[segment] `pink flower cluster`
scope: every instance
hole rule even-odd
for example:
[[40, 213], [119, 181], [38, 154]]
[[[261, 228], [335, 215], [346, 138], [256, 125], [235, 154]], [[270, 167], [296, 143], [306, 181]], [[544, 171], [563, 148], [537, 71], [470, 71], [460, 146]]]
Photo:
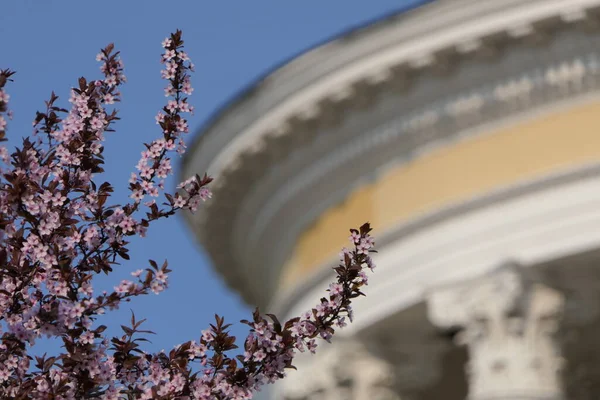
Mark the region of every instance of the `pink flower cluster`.
[[[105, 133], [112, 131], [119, 114], [108, 107], [120, 101], [120, 87], [126, 80], [119, 55], [110, 44], [97, 55], [103, 78], [95, 80], [80, 78], [69, 99], [70, 109], [57, 106], [58, 97], [52, 93], [44, 111], [36, 113], [33, 138], [26, 138], [12, 154], [0, 145], [0, 159], [4, 164], [0, 176], [0, 398], [41, 399], [248, 399], [263, 385], [284, 377], [296, 352], [316, 351], [318, 338], [330, 340], [336, 329], [352, 319], [351, 300], [362, 294], [359, 289], [368, 282], [363, 268], [374, 266], [369, 255], [374, 245], [368, 223], [351, 232], [352, 250], [344, 249], [341, 264], [336, 268], [337, 278], [315, 308], [282, 324], [273, 315], [263, 316], [256, 310], [249, 324], [251, 332], [244, 342], [243, 354], [229, 355], [237, 346], [221, 316], [198, 339], [177, 346], [168, 353], [149, 354], [140, 348], [145, 332], [132, 314], [130, 327], [123, 326], [123, 336], [110, 338], [105, 336], [106, 326], [98, 324], [103, 315], [131, 297], [164, 291], [168, 286], [169, 269], [166, 262], [161, 265], [150, 259], [148, 268], [134, 271], [131, 280], [123, 280], [110, 292], [96, 293], [92, 281], [97, 274], [109, 274], [123, 260], [129, 260], [128, 245], [131, 236], [143, 237], [153, 221], [171, 216], [181, 209], [193, 211], [212, 196], [208, 186], [212, 178], [195, 176], [181, 183], [176, 194], [164, 193], [165, 180], [174, 172], [169, 153], [186, 151], [183, 137], [189, 130], [185, 115], [193, 111], [187, 98], [193, 91], [190, 78], [193, 65], [184, 50], [181, 32], [177, 31], [163, 42], [162, 76], [167, 82], [165, 105], [156, 117], [162, 135], [146, 145], [129, 183], [131, 202], [121, 205], [108, 203], [114, 188], [101, 180]], [[15, 72], [0, 69], [0, 141], [5, 141], [10, 99], [4, 88]], [[29, 354], [37, 339], [44, 336], [60, 340], [65, 351], [53, 356], [33, 357]], [[160, 207], [156, 200], [162, 192], [165, 200]]]

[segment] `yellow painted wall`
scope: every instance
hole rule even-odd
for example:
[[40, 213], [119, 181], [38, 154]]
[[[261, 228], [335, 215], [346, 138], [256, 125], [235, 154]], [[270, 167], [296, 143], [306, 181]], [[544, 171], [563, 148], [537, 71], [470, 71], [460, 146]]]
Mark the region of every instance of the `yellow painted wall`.
[[600, 101], [591, 104], [581, 105], [534, 120], [521, 123], [505, 129], [452, 143], [447, 146], [427, 153], [386, 173], [374, 183], [360, 188], [354, 192], [341, 204], [328, 210], [308, 229], [300, 237], [290, 259], [282, 271], [281, 284], [285, 287], [294, 286], [336, 255], [342, 247], [348, 244], [348, 229], [369, 220], [374, 228], [374, 233], [386, 231], [409, 219], [459, 201], [464, 200], [519, 181], [540, 177], [556, 170], [600, 160]]

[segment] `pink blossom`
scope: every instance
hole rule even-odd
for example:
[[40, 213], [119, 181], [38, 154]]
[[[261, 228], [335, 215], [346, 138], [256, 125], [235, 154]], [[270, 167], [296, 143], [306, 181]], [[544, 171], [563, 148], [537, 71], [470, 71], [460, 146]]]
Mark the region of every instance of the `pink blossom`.
[[172, 113], [178, 110], [179, 106], [178, 107], [178, 102], [174, 100], [169, 100], [167, 105], [166, 107], [168, 111]]
[[176, 55], [175, 51], [173, 50], [166, 50], [164, 54], [164, 59], [168, 61], [175, 57]]
[[113, 95], [110, 93], [108, 93], [104, 95], [103, 100], [106, 104], [113, 104], [115, 103], [115, 99]]
[[336, 296], [342, 295], [344, 290], [342, 285], [338, 283], [333, 283], [329, 285], [329, 290], [331, 295]]
[[140, 277], [143, 271], [142, 269], [139, 269], [135, 271], [130, 274], [135, 277]]
[[[194, 211], [212, 196], [209, 177], [194, 176], [178, 185], [177, 194], [164, 193], [167, 178], [174, 173], [169, 152], [185, 153], [186, 145], [182, 135], [189, 131], [189, 123], [182, 115], [194, 110], [185, 97], [193, 92], [190, 77], [193, 66], [183, 48], [180, 31], [163, 41], [163, 77], [169, 80], [165, 93], [169, 98], [155, 119], [161, 126], [159, 138], [146, 145], [129, 180], [130, 200], [124, 205], [112, 204], [113, 187], [101, 179], [104, 134], [113, 130], [118, 112], [104, 107], [119, 101], [121, 85], [125, 82], [122, 63], [111, 44], [99, 54], [103, 79], [82, 79], [69, 95], [70, 110], [63, 111], [54, 95], [47, 102], [47, 115], [40, 111], [33, 123], [38, 136], [11, 153], [0, 145], [0, 157], [6, 165], [3, 175], [7, 181], [0, 189], [0, 210], [5, 220], [0, 231], [5, 253], [3, 264], [13, 272], [0, 277], [0, 315], [7, 330], [0, 340], [0, 398], [46, 398], [69, 399], [95, 397], [103, 399], [168, 397], [181, 398], [245, 400], [251, 398], [252, 392], [283, 377], [296, 352], [317, 351], [317, 339], [330, 340], [334, 327], [342, 327], [353, 318], [351, 301], [368, 281], [364, 270], [376, 267], [369, 255], [374, 245], [368, 223], [351, 232], [352, 250], [344, 249], [335, 281], [330, 284], [328, 294], [299, 318], [281, 324], [256, 312], [248, 323], [251, 331], [244, 341], [244, 357], [237, 360], [228, 357], [235, 339], [228, 335], [228, 326], [220, 316], [202, 335], [198, 342], [187, 342], [177, 346], [171, 352], [145, 353], [141, 347], [144, 332], [134, 314], [120, 337], [110, 338], [101, 322], [102, 316], [134, 297], [151, 293], [159, 294], [168, 288], [170, 268], [150, 260], [148, 269], [131, 272], [134, 281], [122, 280], [111, 293], [94, 288], [94, 278], [101, 274], [109, 275], [129, 258], [128, 245], [134, 235], [145, 236], [148, 228], [158, 220], [173, 216], [179, 208]], [[62, 341], [65, 347], [55, 356], [30, 362], [29, 348], [43, 335]], [[4, 88], [13, 72], [2, 69], [0, 83], [0, 129], [6, 129], [7, 104], [9, 97]], [[213, 363], [216, 355], [223, 360], [222, 365]], [[155, 198], [143, 202], [147, 195]]]
[[93, 332], [87, 331], [89, 332], [86, 332], [79, 337], [80, 342], [83, 344], [92, 344], [94, 341], [95, 337]]
[[189, 58], [186, 52], [182, 51], [181, 50], [178, 54], [178, 57], [183, 61], [189, 61]]
[[134, 199], [135, 202], [139, 202], [144, 199], [144, 195], [143, 191], [139, 190], [134, 190], [130, 196], [130, 198]]
[[183, 208], [186, 204], [185, 200], [180, 196], [177, 196], [173, 205], [176, 208]]
[[161, 44], [163, 48], [166, 48], [171, 46], [172, 42], [173, 41], [169, 38], [165, 38]]

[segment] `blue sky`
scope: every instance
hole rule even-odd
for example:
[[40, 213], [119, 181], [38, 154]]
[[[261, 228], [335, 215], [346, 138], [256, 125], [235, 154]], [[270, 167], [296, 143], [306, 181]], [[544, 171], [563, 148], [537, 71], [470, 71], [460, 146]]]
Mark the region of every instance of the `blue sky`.
[[[1, 0], [0, 12], [0, 68], [10, 68], [19, 72], [8, 88], [15, 117], [9, 126], [9, 134], [13, 139], [30, 133], [33, 116], [53, 89], [66, 102], [70, 88], [79, 76], [98, 77], [99, 70], [94, 58], [100, 48], [113, 41], [121, 52], [129, 83], [124, 87], [117, 132], [109, 135], [106, 144], [107, 172], [104, 177], [115, 185], [117, 200], [125, 198], [128, 177], [139, 157], [143, 141], [149, 142], [160, 133], [154, 122], [154, 116], [164, 103], [163, 86], [159, 72], [160, 41], [171, 31], [182, 28], [189, 55], [197, 66], [193, 80], [195, 91], [191, 99], [196, 111], [189, 124], [196, 129], [223, 103], [265, 71], [303, 50], [353, 26], [416, 2], [404, 0], [311, 0], [297, 1], [265, 0], [243, 1], [221, 0], [138, 1], [24, 0]], [[179, 216], [154, 226], [146, 239], [135, 240], [131, 247], [132, 260], [122, 266], [110, 281], [111, 286], [135, 269], [145, 268], [147, 259], [168, 260], [173, 270], [170, 289], [160, 295], [139, 298], [116, 313], [109, 313], [103, 322], [117, 325], [127, 319], [131, 307], [140, 318], [148, 318], [147, 328], [157, 332], [148, 348], [154, 350], [167, 349], [188, 339], [196, 339], [217, 312], [233, 323], [247, 316], [248, 309], [211, 269], [209, 261]], [[232, 331], [239, 335], [246, 331], [238, 324]], [[49, 343], [43, 343], [44, 350], [53, 348]]]

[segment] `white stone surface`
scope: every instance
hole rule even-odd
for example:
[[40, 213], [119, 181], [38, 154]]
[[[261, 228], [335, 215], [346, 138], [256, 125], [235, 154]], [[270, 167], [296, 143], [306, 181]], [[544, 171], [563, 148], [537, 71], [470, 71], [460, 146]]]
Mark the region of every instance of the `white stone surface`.
[[[425, 300], [428, 290], [442, 284], [457, 282], [481, 276], [508, 260], [514, 260], [524, 265], [530, 265], [595, 248], [600, 247], [600, 168], [598, 172], [575, 181], [553, 186], [466, 212], [440, 222], [426, 226], [413, 234], [401, 237], [397, 241], [378, 247], [379, 254], [374, 257], [378, 267], [365, 290], [367, 296], [355, 304], [356, 321], [340, 332], [344, 335], [351, 335], [412, 305]], [[327, 286], [325, 282], [310, 289], [289, 311], [289, 315], [296, 315], [313, 307], [314, 299], [320, 297]], [[563, 171], [563, 175], [575, 171]], [[594, 169], [600, 166], [589, 166]]]
[[323, 345], [315, 356], [307, 355], [299, 357], [295, 364], [298, 370], [290, 372], [287, 379], [277, 386], [277, 397], [287, 400], [360, 400], [368, 399], [373, 400], [400, 400], [399, 396], [391, 389], [394, 381], [392, 368], [382, 360], [375, 357], [366, 351], [360, 343], [350, 340], [345, 340]]
[[467, 345], [470, 359], [466, 367], [469, 384], [469, 400], [518, 399], [554, 400], [563, 398], [561, 371], [563, 364], [556, 335], [564, 307], [564, 295], [540, 283], [528, 280], [517, 265], [503, 267], [483, 277], [439, 288], [431, 292], [428, 301], [430, 318], [434, 324], [443, 328], [460, 327], [463, 331], [456, 337], [459, 344]]

